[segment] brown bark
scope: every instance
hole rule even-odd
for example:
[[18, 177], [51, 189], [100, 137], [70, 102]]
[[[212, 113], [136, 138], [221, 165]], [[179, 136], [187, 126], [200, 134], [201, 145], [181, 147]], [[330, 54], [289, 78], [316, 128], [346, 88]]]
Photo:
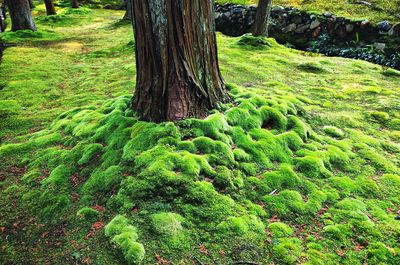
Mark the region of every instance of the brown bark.
[[55, 15], [57, 14], [52, 0], [44, 0], [45, 5], [46, 7], [47, 15]]
[[268, 36], [268, 21], [270, 16], [272, 4], [272, 0], [259, 0], [256, 16], [255, 24], [254, 24], [252, 32], [253, 36]]
[[71, 3], [71, 7], [74, 8], [79, 8], [79, 4], [78, 0], [70, 0]]
[[28, 1], [26, 0], [8, 0], [7, 2], [9, 9], [10, 16], [12, 23], [12, 31], [23, 30], [29, 29], [35, 31], [36, 31], [36, 27], [32, 16], [30, 6]]
[[137, 76], [136, 89], [132, 104], [134, 110], [138, 112], [144, 120], [159, 122], [167, 120], [172, 121], [184, 119], [190, 117], [205, 117], [209, 109], [216, 107], [218, 102], [228, 100], [227, 91], [220, 73], [218, 63], [214, 19], [213, 0], [133, 0], [133, 21], [135, 32]]

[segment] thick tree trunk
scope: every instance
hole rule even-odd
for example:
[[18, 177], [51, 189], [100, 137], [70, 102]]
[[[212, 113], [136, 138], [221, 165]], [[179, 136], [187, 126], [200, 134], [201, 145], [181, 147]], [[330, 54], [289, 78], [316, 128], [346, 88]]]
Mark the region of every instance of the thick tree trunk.
[[71, 3], [71, 7], [74, 8], [79, 8], [79, 4], [78, 0], [70, 0]]
[[132, 6], [132, 1], [134, 0], [125, 0], [126, 7], [126, 11], [124, 16], [123, 19], [130, 20], [132, 20], [132, 11], [133, 13]]
[[157, 122], [167, 120], [172, 121], [184, 119], [190, 117], [205, 117], [209, 109], [216, 107], [218, 102], [228, 100], [228, 94], [219, 70], [217, 52], [213, 8], [213, 0], [133, 0], [133, 16], [135, 33], [136, 49], [137, 81], [135, 94], [133, 100], [133, 108], [141, 115], [143, 119]]
[[46, 7], [47, 15], [55, 15], [57, 14], [52, 0], [44, 0], [45, 5]]
[[7, 2], [9, 9], [12, 25], [12, 31], [31, 29], [30, 30], [36, 31], [36, 27], [32, 16], [31, 11], [28, 0], [8, 0]]
[[272, 0], [259, 0], [257, 10], [255, 23], [253, 27], [253, 31], [252, 32], [253, 36], [268, 36], [268, 23], [271, 11], [272, 4]]

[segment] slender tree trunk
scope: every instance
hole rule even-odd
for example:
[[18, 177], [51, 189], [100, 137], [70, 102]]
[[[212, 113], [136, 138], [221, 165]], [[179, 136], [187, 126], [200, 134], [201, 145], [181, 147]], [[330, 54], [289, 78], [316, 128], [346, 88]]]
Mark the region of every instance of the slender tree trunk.
[[35, 31], [36, 31], [36, 27], [32, 16], [31, 11], [28, 0], [8, 0], [7, 2], [9, 9], [11, 19], [12, 23], [12, 31], [23, 30], [29, 29]]
[[136, 89], [132, 104], [133, 108], [140, 114], [143, 119], [157, 122], [167, 120], [172, 121], [184, 119], [190, 117], [205, 117], [209, 109], [216, 107], [218, 102], [223, 102], [229, 99], [218, 65], [213, 6], [213, 0], [133, 0], [133, 21], [135, 32], [137, 76]]
[[253, 36], [268, 36], [268, 23], [271, 11], [272, 4], [272, 0], [259, 0], [257, 10], [255, 23], [253, 27], [253, 31], [252, 32]]
[[4, 0], [3, 2], [0, 6], [0, 33], [5, 31], [6, 29], [7, 24], [6, 23], [6, 3]]
[[125, 0], [126, 7], [126, 11], [124, 16], [123, 19], [130, 20], [132, 20], [132, 11], [133, 13], [132, 6], [132, 1], [134, 0]]
[[46, 7], [47, 15], [55, 15], [57, 14], [52, 0], [44, 0], [45, 5]]
[[74, 8], [79, 8], [79, 4], [78, 0], [70, 0], [71, 3], [71, 7]]
[[[33, 1], [34, 0], [28, 0], [31, 11], [34, 7], [35, 8]], [[8, 1], [12, 1], [14, 0], [10, 0]]]

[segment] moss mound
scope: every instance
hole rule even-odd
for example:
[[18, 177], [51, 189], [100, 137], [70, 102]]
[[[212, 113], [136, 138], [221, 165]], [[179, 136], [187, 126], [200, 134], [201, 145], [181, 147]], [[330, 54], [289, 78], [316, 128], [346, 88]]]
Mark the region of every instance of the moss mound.
[[[100, 107], [75, 108], [59, 116], [48, 129], [32, 135], [27, 142], [0, 146], [0, 159], [6, 159], [17, 153], [25, 153], [21, 163], [28, 167], [21, 181], [30, 188], [24, 194], [23, 199], [37, 201], [40, 206], [37, 210], [45, 221], [56, 220], [73, 211], [78, 219], [91, 223], [101, 218], [111, 220], [105, 228], [105, 235], [127, 262], [132, 264], [153, 262], [153, 256], [144, 253], [157, 253], [178, 261], [192, 253], [192, 249], [200, 244], [201, 259], [207, 262], [214, 260], [225, 263], [244, 259], [253, 262], [274, 262], [278, 264], [293, 264], [303, 257], [312, 260], [352, 264], [361, 256], [371, 261], [384, 260], [398, 261], [400, 252], [397, 243], [400, 225], [386, 209], [399, 203], [399, 167], [388, 162], [357, 137], [350, 138], [356, 132], [349, 132], [349, 137], [336, 127], [327, 127], [320, 136], [302, 118], [302, 101], [287, 93], [273, 96], [259, 96], [256, 90], [250, 91], [232, 86], [231, 91], [234, 103], [222, 106], [204, 120], [192, 119], [179, 122], [158, 124], [139, 121], [130, 108], [130, 96], [123, 96], [106, 102]], [[373, 165], [385, 174], [377, 181], [360, 174], [355, 167], [349, 168], [351, 163], [361, 166]], [[342, 256], [335, 252], [347, 248], [350, 254]], [[102, 205], [108, 212], [99, 214], [97, 205]], [[360, 244], [361, 249], [351, 250], [354, 244]], [[368, 244], [381, 240], [385, 245]]]

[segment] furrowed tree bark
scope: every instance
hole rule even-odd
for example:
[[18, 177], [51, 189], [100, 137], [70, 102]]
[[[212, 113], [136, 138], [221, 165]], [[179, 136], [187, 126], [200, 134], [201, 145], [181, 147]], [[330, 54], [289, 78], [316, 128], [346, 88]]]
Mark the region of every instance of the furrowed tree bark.
[[272, 4], [272, 0], [259, 0], [256, 16], [255, 24], [254, 24], [252, 32], [253, 36], [268, 36], [268, 23], [271, 11]]
[[22, 30], [26, 30], [29, 29], [35, 31], [36, 31], [36, 27], [32, 16], [31, 11], [28, 0], [8, 0], [7, 2], [9, 9], [10, 16], [12, 24], [12, 31]]
[[70, 0], [71, 3], [71, 7], [74, 8], [79, 8], [79, 4], [78, 0]]
[[57, 14], [52, 0], [44, 0], [44, 1], [46, 8], [47, 15], [55, 15]]
[[157, 122], [162, 121], [174, 121], [192, 117], [205, 117], [209, 109], [216, 107], [218, 102], [226, 102], [229, 98], [218, 65], [213, 5], [213, 0], [133, 0], [133, 23], [135, 32], [137, 76], [136, 90], [132, 102], [132, 106], [144, 120]]
[[128, 20], [132, 20], [132, 11], [133, 13], [132, 6], [132, 1], [134, 0], [125, 0], [126, 7], [126, 11], [124, 16], [123, 19]]

